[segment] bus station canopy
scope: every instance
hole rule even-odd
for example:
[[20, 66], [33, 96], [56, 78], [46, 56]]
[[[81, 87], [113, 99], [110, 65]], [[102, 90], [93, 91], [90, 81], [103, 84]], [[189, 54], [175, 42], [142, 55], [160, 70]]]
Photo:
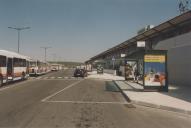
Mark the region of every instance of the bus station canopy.
[[130, 38], [131, 39], [125, 41], [120, 44], [105, 51], [91, 58], [89, 59], [91, 60], [86, 61], [86, 63], [90, 62], [102, 57], [103, 56], [124, 48], [127, 48], [128, 46], [136, 44], [137, 41], [144, 41], [148, 39], [161, 34], [166, 31], [170, 30], [170, 29], [179, 27], [180, 25], [185, 23], [191, 20], [191, 11], [189, 11], [187, 12], [175, 17], [175, 18], [169, 20], [154, 27], [153, 28], [146, 31], [140, 34], [135, 36], [136, 37]]

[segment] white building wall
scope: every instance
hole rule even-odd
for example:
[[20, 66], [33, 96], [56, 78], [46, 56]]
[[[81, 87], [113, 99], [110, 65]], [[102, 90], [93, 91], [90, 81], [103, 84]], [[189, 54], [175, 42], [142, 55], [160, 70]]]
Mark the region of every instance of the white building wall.
[[159, 42], [155, 47], [154, 45], [154, 49], [167, 50], [168, 50], [168, 56], [167, 54], [168, 60], [168, 69], [169, 79], [169, 83], [179, 85], [191, 85], [191, 32], [186, 34], [185, 34], [175, 37]]

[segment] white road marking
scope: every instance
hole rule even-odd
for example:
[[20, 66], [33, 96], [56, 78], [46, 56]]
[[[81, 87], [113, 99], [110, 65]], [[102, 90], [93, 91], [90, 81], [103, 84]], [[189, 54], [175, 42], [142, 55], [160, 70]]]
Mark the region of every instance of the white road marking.
[[41, 79], [43, 77], [38, 77], [35, 79]]
[[4, 85], [4, 86], [0, 88], [0, 92], [4, 90], [6, 90], [10, 88], [19, 87], [19, 85], [22, 85], [26, 83], [31, 82], [31, 80], [25, 80], [27, 81], [23, 81], [16, 83], [11, 83], [14, 85], [9, 84], [11, 85]]
[[47, 97], [40, 101], [44, 102], [51, 98], [52, 97], [53, 97], [62, 92], [74, 86], [83, 81], [83, 80], [79, 81], [78, 81], [72, 84], [71, 84], [68, 86], [59, 91], [54, 93], [51, 95]]
[[64, 79], [68, 79], [68, 77], [64, 77]]
[[15, 86], [16, 85], [13, 85], [9, 86], [0, 88], [0, 91], [2, 91], [10, 88]]
[[57, 77], [58, 79], [62, 79], [64, 77]]
[[56, 103], [67, 103], [80, 104], [121, 104], [122, 105], [126, 104], [130, 104], [132, 103], [124, 102], [100, 102], [86, 101], [45, 101], [43, 102]]
[[50, 77], [50, 79], [54, 79], [56, 77]]
[[67, 81], [76, 81], [78, 79], [38, 79], [39, 82], [40, 80], [47, 81], [62, 81], [60, 80]]

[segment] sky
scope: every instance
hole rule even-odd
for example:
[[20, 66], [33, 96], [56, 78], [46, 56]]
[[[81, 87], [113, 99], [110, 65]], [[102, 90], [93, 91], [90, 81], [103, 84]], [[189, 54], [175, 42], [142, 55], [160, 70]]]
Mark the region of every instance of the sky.
[[0, 49], [4, 49], [12, 51], [17, 51], [17, 31], [7, 27], [30, 27], [30, 29], [24, 30], [21, 31], [20, 42], [20, 53], [38, 59], [44, 59], [44, 51], [41, 47], [47, 46], [52, 48], [47, 49], [47, 60], [54, 61], [74, 61], [83, 62], [96, 55], [110, 48], [127, 40], [136, 35], [137, 31], [149, 24], [157, 25], [178, 15], [179, 15], [178, 6], [178, 0], [0, 0]]

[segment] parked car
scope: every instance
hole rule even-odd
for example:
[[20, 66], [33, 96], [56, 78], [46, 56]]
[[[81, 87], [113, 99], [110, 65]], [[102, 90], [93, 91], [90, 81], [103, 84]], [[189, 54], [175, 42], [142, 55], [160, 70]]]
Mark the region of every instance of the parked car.
[[103, 67], [100, 65], [98, 65], [97, 68], [97, 74], [103, 74]]
[[86, 75], [86, 73], [84, 69], [75, 69], [74, 73], [74, 77], [85, 77]]

